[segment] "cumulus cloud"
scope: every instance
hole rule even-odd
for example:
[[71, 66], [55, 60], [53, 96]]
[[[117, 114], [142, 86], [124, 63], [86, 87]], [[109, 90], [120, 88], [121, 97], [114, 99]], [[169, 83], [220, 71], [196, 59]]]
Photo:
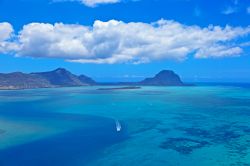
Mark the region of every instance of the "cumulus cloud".
[[121, 2], [121, 0], [53, 0], [53, 2], [63, 2], [68, 1], [72, 2], [77, 1], [75, 2], [80, 2], [85, 5], [89, 7], [95, 7], [102, 4], [111, 4]]
[[0, 23], [0, 53], [6, 53], [11, 52], [17, 50], [18, 45], [15, 42], [11, 41], [14, 36], [13, 32], [14, 32], [13, 28], [11, 24], [6, 22], [2, 22], [4, 23]]
[[10, 38], [12, 33], [13, 33], [14, 29], [13, 31], [12, 25], [6, 22], [2, 22], [4, 23], [0, 23], [0, 42], [4, 41]]
[[[184, 60], [189, 56], [194, 55], [195, 58], [224, 57], [239, 56], [243, 51], [242, 45], [238, 44], [237, 40], [245, 37], [250, 34], [250, 27], [233, 27], [229, 26], [223, 27], [211, 25], [207, 27], [189, 26], [170, 20], [161, 20], [151, 23], [133, 22], [127, 23], [115, 20], [104, 22], [96, 20], [92, 26], [87, 26], [76, 24], [71, 25], [60, 23], [53, 24], [37, 23], [26, 24], [18, 34], [14, 43], [18, 45], [18, 49], [15, 50], [17, 56], [41, 57], [54, 58], [62, 58], [72, 62], [89, 63], [134, 63], [134, 64], [151, 62], [152, 61], [166, 59]], [[10, 36], [6, 36], [1, 40], [5, 41]]]

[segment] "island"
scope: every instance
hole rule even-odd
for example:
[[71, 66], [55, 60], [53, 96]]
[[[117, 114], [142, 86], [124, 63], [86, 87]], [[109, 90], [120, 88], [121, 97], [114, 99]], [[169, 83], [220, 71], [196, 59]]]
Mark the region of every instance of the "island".
[[152, 78], [147, 78], [137, 84], [141, 85], [158, 86], [181, 86], [185, 85], [181, 80], [179, 76], [177, 74], [170, 70], [163, 70], [161, 71]]
[[85, 75], [77, 75], [73, 74], [69, 71], [63, 68], [59, 68], [52, 71], [45, 72], [27, 73], [18, 72], [10, 73], [0, 73], [0, 89], [3, 90], [29, 89], [40, 88], [45, 88], [68, 87], [91, 86], [99, 85], [100, 86], [121, 86], [123, 87], [107, 88], [101, 88], [98, 90], [114, 90], [137, 89], [141, 86], [184, 86], [189, 85], [182, 82], [180, 78], [177, 74], [170, 70], [163, 70], [161, 71], [153, 77], [144, 79], [144, 80], [137, 82], [127, 82], [109, 83], [105, 83], [97, 82], [91, 78]]
[[0, 89], [24, 89], [43, 88], [66, 87], [85, 86], [94, 85], [97, 83], [89, 77], [82, 75], [79, 76], [75, 75], [63, 68], [58, 68], [58, 69], [51, 71], [47, 72], [31, 73], [28, 74], [20, 72], [9, 73], [7, 74], [0, 74]]
[[99, 88], [96, 90], [130, 90], [137, 89], [141, 89], [141, 87], [135, 86], [131, 86], [127, 87], [119, 87], [115, 88], [117, 87], [107, 88]]

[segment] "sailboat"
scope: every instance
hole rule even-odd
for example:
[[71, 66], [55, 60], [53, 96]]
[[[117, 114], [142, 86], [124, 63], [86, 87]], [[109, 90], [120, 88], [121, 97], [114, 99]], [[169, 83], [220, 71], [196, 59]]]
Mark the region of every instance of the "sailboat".
[[117, 119], [115, 122], [116, 124], [116, 128], [117, 132], [120, 132], [122, 128], [120, 123]]

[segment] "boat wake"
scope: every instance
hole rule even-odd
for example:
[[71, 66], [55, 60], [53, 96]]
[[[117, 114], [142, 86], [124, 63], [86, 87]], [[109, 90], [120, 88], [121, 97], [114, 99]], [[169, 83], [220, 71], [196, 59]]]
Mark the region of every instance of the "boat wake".
[[122, 128], [120, 123], [117, 119], [115, 122], [116, 124], [116, 128], [117, 132], [120, 132]]

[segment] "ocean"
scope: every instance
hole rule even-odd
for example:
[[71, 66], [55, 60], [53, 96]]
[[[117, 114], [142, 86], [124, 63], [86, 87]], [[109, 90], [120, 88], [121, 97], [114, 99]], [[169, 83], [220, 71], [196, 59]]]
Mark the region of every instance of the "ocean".
[[122, 90], [97, 90], [103, 87], [90, 87], [20, 90], [0, 91], [0, 166], [129, 166], [238, 166], [250, 166], [250, 86], [231, 85], [227, 86], [222, 84], [215, 86], [207, 85], [180, 87], [144, 87], [140, 89]]

